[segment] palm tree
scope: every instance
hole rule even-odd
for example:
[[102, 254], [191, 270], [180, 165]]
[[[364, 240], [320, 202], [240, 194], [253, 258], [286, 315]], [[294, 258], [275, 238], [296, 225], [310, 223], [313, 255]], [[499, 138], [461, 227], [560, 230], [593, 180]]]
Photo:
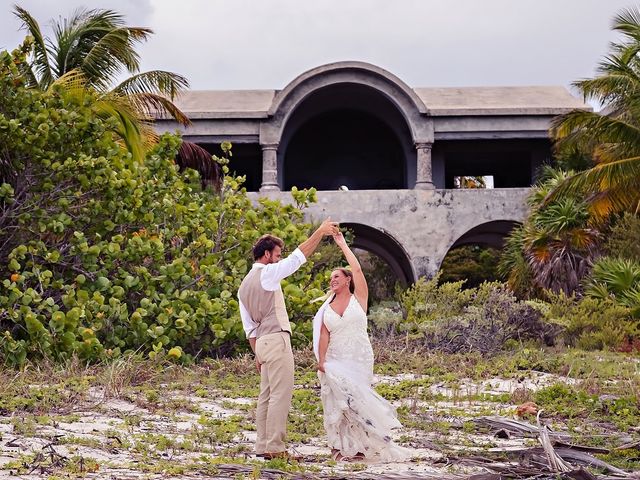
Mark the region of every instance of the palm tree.
[[582, 280], [598, 255], [598, 246], [599, 232], [590, 225], [591, 219], [585, 203], [573, 196], [567, 195], [545, 205], [544, 200], [559, 185], [563, 184], [570, 173], [554, 170], [548, 167], [543, 170], [539, 183], [533, 187], [528, 199], [531, 210], [525, 222], [508, 237], [500, 263], [500, 271], [507, 280], [511, 288], [522, 296], [533, 296], [546, 289], [556, 292], [571, 293], [579, 288]]
[[[117, 118], [117, 133], [135, 160], [141, 160], [148, 148], [157, 138], [151, 123], [155, 115], [169, 115], [185, 126], [190, 124], [188, 117], [173, 103], [173, 99], [189, 85], [187, 79], [175, 73], [157, 70], [140, 73], [139, 57], [135, 49], [136, 45], [146, 40], [153, 32], [150, 28], [126, 26], [123, 16], [111, 10], [76, 10], [69, 19], [63, 19], [53, 24], [54, 39], [43, 36], [38, 22], [23, 8], [15, 6], [15, 14], [22, 22], [29, 35], [33, 51], [32, 61], [23, 72], [29, 87], [43, 89], [62, 88], [66, 94], [81, 97], [91, 92], [99, 98], [91, 103], [98, 116]], [[175, 159], [181, 169], [189, 167], [199, 171], [203, 184], [219, 190], [223, 177], [220, 164], [213, 160], [210, 154], [200, 147], [189, 142], [183, 142]], [[132, 76], [116, 84], [119, 75], [126, 70]]]
[[551, 132], [557, 141], [557, 149], [573, 149], [590, 154], [595, 163], [593, 167], [577, 174], [559, 185], [547, 198], [547, 202], [566, 194], [587, 193], [591, 212], [595, 219], [602, 221], [614, 212], [631, 211], [637, 213], [640, 209], [640, 10], [636, 8], [627, 8], [614, 17], [612, 29], [622, 34], [623, 42], [612, 44], [610, 53], [600, 62], [596, 78], [577, 81], [572, 84], [580, 90], [585, 100], [592, 99], [603, 105], [603, 114], [576, 109], [553, 120]]
[[183, 141], [180, 146], [175, 160], [180, 169], [189, 168], [196, 170], [200, 173], [202, 188], [209, 187], [215, 191], [219, 191], [223, 182], [224, 172], [221, 164], [212, 159], [212, 155], [206, 150], [198, 145], [191, 142]]
[[[141, 160], [146, 146], [155, 138], [151, 124], [153, 114], [167, 114], [186, 126], [190, 123], [187, 117], [173, 102], [177, 94], [189, 86], [186, 78], [174, 73], [158, 70], [140, 73], [139, 57], [135, 49], [136, 45], [147, 39], [154, 32], [147, 28], [125, 26], [123, 16], [111, 10], [76, 10], [70, 18], [57, 21], [53, 25], [53, 38], [44, 37], [38, 23], [23, 7], [15, 6], [15, 15], [21, 20], [31, 39], [33, 50], [32, 60], [23, 72], [28, 86], [45, 90], [61, 86], [78, 95], [82, 89], [94, 92], [98, 97], [96, 108], [100, 114], [115, 117], [120, 123], [119, 134], [135, 159]], [[132, 76], [116, 84], [117, 79], [124, 71]]]

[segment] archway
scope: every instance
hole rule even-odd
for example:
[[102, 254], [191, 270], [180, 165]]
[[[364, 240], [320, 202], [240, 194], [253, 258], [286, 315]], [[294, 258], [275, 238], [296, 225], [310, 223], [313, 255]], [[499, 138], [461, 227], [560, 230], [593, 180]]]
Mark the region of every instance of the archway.
[[[264, 172], [271, 176], [262, 182], [267, 187], [288, 189], [295, 184], [332, 189], [338, 184], [359, 189], [408, 188], [414, 186], [416, 181], [416, 145], [432, 144], [434, 140], [433, 120], [423, 102], [414, 91], [398, 78], [380, 67], [362, 62], [337, 62], [312, 69], [300, 75], [275, 95], [267, 119], [260, 125], [260, 143], [267, 152], [278, 152], [272, 156], [266, 156]], [[347, 174], [342, 182], [337, 182], [335, 169]]]
[[408, 255], [404, 249], [391, 235], [386, 232], [370, 226], [358, 223], [350, 223], [346, 222], [339, 225], [348, 229], [353, 232], [354, 236], [352, 247], [357, 249], [361, 249], [371, 253], [382, 259], [388, 265], [395, 276], [402, 285], [406, 286], [414, 282], [416, 278], [410, 261]]
[[497, 220], [478, 225], [472, 228], [458, 238], [451, 246], [448, 250], [461, 246], [471, 244], [475, 244], [487, 246], [499, 249], [503, 248], [505, 239], [509, 234], [520, 222], [509, 220]]
[[497, 267], [501, 250], [504, 245], [504, 241], [511, 231], [519, 223], [514, 221], [495, 221], [482, 224], [472, 228], [457, 239], [448, 250], [440, 265], [440, 281], [445, 282], [465, 280], [465, 287], [476, 287], [484, 281], [494, 281], [499, 279]]

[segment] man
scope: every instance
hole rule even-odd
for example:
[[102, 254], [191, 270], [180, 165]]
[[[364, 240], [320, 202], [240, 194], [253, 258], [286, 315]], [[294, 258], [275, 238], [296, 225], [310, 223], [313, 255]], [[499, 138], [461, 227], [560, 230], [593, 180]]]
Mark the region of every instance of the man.
[[281, 255], [284, 244], [282, 240], [272, 235], [264, 235], [253, 245], [253, 254], [255, 261], [251, 270], [242, 281], [238, 294], [241, 317], [246, 334], [256, 358], [256, 366], [261, 375], [260, 393], [258, 399], [256, 418], [257, 428], [256, 455], [267, 459], [278, 458], [294, 458], [286, 450], [285, 441], [287, 420], [292, 398], [294, 378], [294, 364], [290, 338], [291, 330], [280, 281], [295, 272], [315, 250], [324, 236], [337, 234], [339, 225], [327, 219], [320, 226], [306, 241], [301, 244], [285, 259], [281, 261]]

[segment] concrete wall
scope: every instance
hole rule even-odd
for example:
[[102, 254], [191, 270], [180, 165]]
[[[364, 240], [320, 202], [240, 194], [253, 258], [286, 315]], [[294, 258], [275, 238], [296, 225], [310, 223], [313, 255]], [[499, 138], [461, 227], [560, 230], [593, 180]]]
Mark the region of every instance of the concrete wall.
[[[447, 252], [460, 237], [473, 228], [486, 223], [500, 221], [523, 222], [527, 211], [525, 199], [529, 192], [528, 188], [516, 189], [450, 190], [322, 191], [318, 193], [318, 201], [306, 210], [306, 220], [319, 222], [328, 216], [339, 222], [367, 225], [383, 232], [402, 246], [413, 268], [414, 280], [421, 276], [431, 276], [436, 273]], [[256, 199], [263, 196], [289, 203], [293, 201], [289, 192], [266, 192], [259, 194], [250, 194]]]

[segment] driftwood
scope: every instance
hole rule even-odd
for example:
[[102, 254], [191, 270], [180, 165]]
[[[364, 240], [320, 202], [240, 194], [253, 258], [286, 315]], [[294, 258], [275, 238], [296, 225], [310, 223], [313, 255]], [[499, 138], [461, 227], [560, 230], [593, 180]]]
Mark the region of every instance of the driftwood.
[[539, 440], [544, 450], [549, 467], [554, 472], [568, 472], [572, 470], [572, 467], [559, 456], [554, 449], [549, 434], [549, 430], [546, 425], [541, 425], [540, 420], [540, 416], [543, 410], [540, 410], [537, 415], [536, 418], [539, 434]]
[[[538, 437], [542, 447], [526, 448], [517, 447], [491, 448], [491, 453], [501, 453], [507, 456], [517, 456], [517, 462], [498, 461], [477, 456], [460, 459], [455, 463], [474, 466], [481, 466], [493, 472], [469, 477], [474, 480], [497, 480], [503, 478], [537, 478], [563, 478], [580, 480], [632, 478], [630, 474], [591, 455], [590, 453], [609, 453], [610, 449], [577, 445], [567, 442], [568, 435], [551, 431], [540, 422], [541, 410], [536, 418], [537, 426], [525, 422], [498, 416], [481, 417], [474, 419], [475, 423], [493, 430], [503, 438], [507, 436]], [[595, 476], [582, 468], [584, 466], [598, 468], [613, 476]], [[618, 447], [620, 449], [637, 447], [638, 443], [634, 442]], [[548, 476], [549, 472], [555, 476]]]
[[[484, 416], [482, 417], [474, 418], [473, 422], [481, 426], [487, 427], [491, 430], [508, 432], [512, 436], [516, 436], [535, 438], [539, 435], [539, 428], [535, 425], [526, 422], [499, 416]], [[569, 441], [570, 436], [557, 432], [549, 431], [549, 436], [554, 439]]]

